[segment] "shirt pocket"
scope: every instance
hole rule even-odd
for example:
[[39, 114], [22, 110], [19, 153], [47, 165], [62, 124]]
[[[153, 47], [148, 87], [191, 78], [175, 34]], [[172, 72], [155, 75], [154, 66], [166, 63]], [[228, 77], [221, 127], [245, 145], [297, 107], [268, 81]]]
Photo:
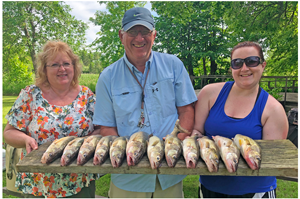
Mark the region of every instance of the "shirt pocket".
[[155, 108], [159, 114], [161, 114], [163, 118], [165, 118], [171, 115], [173, 115], [177, 113], [176, 103], [174, 86], [174, 82], [173, 78], [170, 78], [162, 80], [150, 85], [148, 91], [149, 95], [152, 96], [152, 104]]
[[118, 125], [126, 126], [130, 126], [132, 122], [133, 121], [134, 121], [139, 118], [134, 118], [134, 113], [138, 111], [140, 112], [141, 104], [141, 98], [142, 92], [140, 87], [136, 86], [137, 87], [126, 87], [119, 89], [112, 90], [113, 105], [115, 113], [116, 121]]

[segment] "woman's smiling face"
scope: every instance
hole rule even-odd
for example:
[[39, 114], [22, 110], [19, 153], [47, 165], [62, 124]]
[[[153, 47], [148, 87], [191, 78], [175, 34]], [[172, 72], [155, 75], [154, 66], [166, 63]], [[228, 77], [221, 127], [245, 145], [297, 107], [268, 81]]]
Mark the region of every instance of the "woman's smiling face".
[[[259, 83], [260, 80], [263, 72], [266, 65], [266, 62], [264, 62], [255, 67], [247, 67], [245, 63], [243, 63], [243, 66], [239, 69], [232, 69], [231, 67], [232, 73], [232, 75], [237, 85], [242, 88], [251, 88]], [[255, 47], [251, 46], [247, 47], [242, 47], [235, 50], [232, 54], [232, 60], [237, 58], [244, 59], [250, 56], [259, 56], [259, 52], [258, 51]]]
[[[53, 59], [48, 62], [47, 63], [46, 72], [48, 80], [51, 86], [58, 87], [58, 88], [64, 86], [70, 86], [74, 76], [74, 67], [70, 58], [66, 53], [58, 53]], [[59, 67], [52, 67], [54, 63], [55, 64], [59, 65]], [[67, 65], [69, 64], [69, 67], [64, 67], [62, 66], [64, 65], [68, 66]]]

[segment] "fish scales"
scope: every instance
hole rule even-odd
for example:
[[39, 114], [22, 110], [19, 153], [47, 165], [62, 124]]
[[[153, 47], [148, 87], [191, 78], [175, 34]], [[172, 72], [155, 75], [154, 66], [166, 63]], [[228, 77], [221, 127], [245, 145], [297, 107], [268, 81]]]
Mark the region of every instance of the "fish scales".
[[240, 152], [238, 148], [234, 142], [230, 139], [225, 137], [219, 136], [212, 136], [220, 152], [221, 157], [228, 171], [228, 172], [232, 173], [236, 172], [238, 165], [239, 158], [240, 156]]
[[88, 136], [84, 141], [81, 147], [80, 147], [77, 159], [77, 165], [82, 165], [86, 163], [93, 155], [96, 148], [97, 144], [102, 137], [101, 135], [90, 135], [92, 136]]
[[164, 144], [163, 140], [156, 136], [153, 136], [149, 138], [149, 140], [147, 148], [147, 153], [150, 164], [152, 169], [156, 169], [160, 167], [164, 156]]
[[174, 167], [182, 153], [182, 143], [180, 139], [177, 136], [180, 131], [190, 134], [189, 132], [181, 127], [179, 123], [179, 119], [178, 119], [175, 124], [174, 128], [172, 132], [166, 136], [165, 141], [165, 156], [167, 163], [169, 167]]
[[110, 153], [109, 151], [111, 163], [114, 168], [120, 167], [122, 165], [124, 157], [125, 157], [125, 152], [128, 139], [128, 137], [117, 137], [112, 143], [110, 149]]
[[61, 166], [65, 166], [69, 165], [71, 161], [77, 157], [79, 150], [82, 145], [84, 141], [85, 137], [77, 137], [68, 143], [68, 144], [65, 148], [62, 155], [61, 160]]
[[103, 164], [108, 157], [109, 153], [109, 151], [112, 141], [118, 137], [116, 136], [106, 136], [101, 138], [96, 147], [95, 154], [94, 153], [93, 163], [94, 165], [98, 165]]
[[147, 140], [148, 142], [150, 136], [147, 133], [140, 131], [131, 135], [126, 147], [126, 151], [127, 161], [128, 166], [133, 166], [138, 164], [144, 155], [147, 149]]
[[261, 150], [258, 144], [251, 138], [250, 137], [239, 134], [237, 134], [234, 138], [233, 140], [239, 149], [243, 157], [247, 163], [249, 167], [253, 170], [257, 170], [260, 169], [261, 159]]
[[196, 139], [197, 139], [198, 136], [193, 136], [189, 137], [186, 137], [182, 142], [183, 155], [186, 163], [186, 167], [189, 168], [196, 168], [197, 163], [199, 158], [199, 145]]
[[219, 150], [216, 145], [214, 141], [210, 139], [206, 136], [202, 136], [204, 137], [198, 139], [198, 141], [200, 149], [200, 155], [202, 159], [205, 163], [210, 173], [211, 172], [217, 172], [219, 168], [219, 159], [220, 157]]
[[46, 164], [48, 164], [52, 162], [58, 158], [62, 155], [64, 149], [70, 141], [76, 138], [75, 136], [67, 136], [62, 138], [54, 140], [51, 144], [47, 149], [43, 155], [41, 159], [41, 163]]

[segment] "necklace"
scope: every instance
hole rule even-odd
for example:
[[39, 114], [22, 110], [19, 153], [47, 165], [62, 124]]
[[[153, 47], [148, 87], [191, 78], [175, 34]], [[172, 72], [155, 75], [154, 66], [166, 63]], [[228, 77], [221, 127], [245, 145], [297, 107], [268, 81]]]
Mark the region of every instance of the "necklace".
[[148, 125], [145, 124], [144, 109], [144, 99], [145, 95], [144, 91], [147, 79], [149, 73], [150, 67], [149, 67], [147, 72], [145, 81], [143, 87], [140, 83], [137, 78], [130, 69], [128, 65], [126, 64], [127, 67], [132, 75], [135, 79], [142, 89], [141, 104], [141, 115], [137, 126], [140, 128], [144, 128], [143, 127]]

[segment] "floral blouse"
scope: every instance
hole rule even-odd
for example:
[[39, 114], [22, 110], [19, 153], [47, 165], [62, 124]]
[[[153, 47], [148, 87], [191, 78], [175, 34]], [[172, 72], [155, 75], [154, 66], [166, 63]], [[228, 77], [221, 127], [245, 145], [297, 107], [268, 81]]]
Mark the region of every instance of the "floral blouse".
[[[65, 106], [61, 106], [51, 105], [43, 96], [42, 92], [38, 86], [31, 85], [22, 90], [14, 104], [6, 116], [6, 118], [10, 125], [22, 131], [36, 140], [38, 145], [67, 136], [75, 136], [82, 137], [91, 134], [94, 129], [92, 122], [96, 97], [88, 87], [82, 86], [78, 95], [73, 102]], [[73, 195], [79, 192], [84, 186], [88, 186], [91, 180], [96, 180], [96, 174], [82, 174], [72, 173], [68, 174], [62, 173], [18, 173], [15, 186], [21, 191], [26, 194], [32, 194], [36, 196], [57, 197], [64, 197]], [[21, 155], [22, 160], [26, 154], [26, 149], [23, 149]]]

